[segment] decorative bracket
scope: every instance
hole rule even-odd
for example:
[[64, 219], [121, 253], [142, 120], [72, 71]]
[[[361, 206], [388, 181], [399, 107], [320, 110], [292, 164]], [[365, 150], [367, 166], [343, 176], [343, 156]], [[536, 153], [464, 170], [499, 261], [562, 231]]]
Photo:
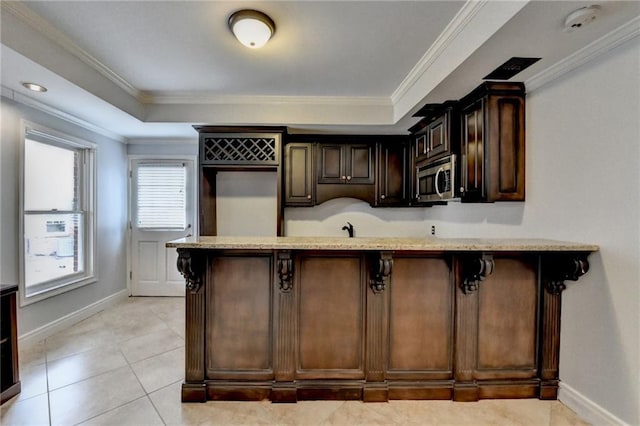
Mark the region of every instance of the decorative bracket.
[[185, 279], [186, 283], [186, 289], [194, 293], [198, 292], [202, 284], [201, 279], [202, 263], [201, 256], [195, 254], [188, 249], [178, 248], [177, 250], [178, 254], [177, 265], [178, 270]]
[[579, 253], [559, 254], [554, 254], [545, 256], [543, 265], [544, 277], [544, 284], [547, 292], [553, 295], [560, 295], [566, 288], [565, 280], [576, 281], [589, 270], [588, 253]]
[[467, 257], [466, 256], [462, 262], [462, 282], [460, 286], [463, 293], [468, 294], [478, 290], [479, 282], [484, 280], [487, 276], [491, 275], [494, 269], [494, 264], [493, 255], [484, 253], [475, 253]]
[[279, 288], [281, 292], [286, 293], [290, 292], [293, 287], [293, 261], [291, 257], [291, 252], [287, 251], [285, 252], [278, 252], [277, 265], [277, 269], [279, 280]]
[[391, 274], [393, 265], [393, 261], [391, 252], [380, 252], [378, 257], [373, 260], [371, 273], [370, 286], [374, 294], [378, 294], [385, 290], [386, 286], [389, 282], [389, 278]]

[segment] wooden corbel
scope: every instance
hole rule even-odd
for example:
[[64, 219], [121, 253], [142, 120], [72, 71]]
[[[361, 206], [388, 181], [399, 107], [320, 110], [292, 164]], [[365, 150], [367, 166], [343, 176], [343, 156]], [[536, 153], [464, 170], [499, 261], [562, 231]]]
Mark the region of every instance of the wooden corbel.
[[277, 259], [277, 270], [279, 281], [279, 288], [281, 292], [286, 293], [290, 292], [293, 287], [293, 261], [291, 257], [291, 252], [286, 251], [284, 252], [278, 252]]
[[491, 275], [494, 269], [493, 255], [485, 253], [472, 253], [474, 254], [464, 256], [462, 259], [462, 281], [460, 285], [461, 289], [464, 294], [469, 294], [478, 290], [479, 283], [484, 280], [487, 276]]
[[556, 253], [545, 255], [544, 260], [543, 267], [544, 285], [547, 292], [553, 295], [560, 295], [566, 288], [565, 280], [576, 281], [589, 270], [588, 253], [571, 253], [565, 254]]
[[380, 252], [376, 258], [372, 260], [372, 268], [371, 273], [370, 286], [375, 295], [384, 291], [389, 282], [389, 278], [391, 274], [393, 265], [393, 261], [391, 252]]
[[196, 255], [195, 252], [188, 249], [178, 248], [177, 250], [178, 254], [177, 265], [177, 269], [185, 279], [186, 285], [186, 289], [194, 293], [198, 292], [202, 283], [201, 278], [201, 274], [203, 266], [202, 255]]

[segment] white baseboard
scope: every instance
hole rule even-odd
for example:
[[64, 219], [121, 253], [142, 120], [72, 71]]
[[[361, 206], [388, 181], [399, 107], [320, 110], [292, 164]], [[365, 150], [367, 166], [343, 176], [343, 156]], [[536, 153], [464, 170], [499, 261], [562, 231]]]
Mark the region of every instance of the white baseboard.
[[27, 347], [38, 342], [79, 322], [125, 299], [129, 296], [129, 290], [125, 289], [118, 292], [58, 319], [51, 322], [31, 331], [19, 336], [19, 344], [23, 347]]
[[591, 400], [564, 382], [560, 382], [558, 398], [561, 402], [576, 413], [580, 417], [594, 425], [613, 425], [630, 426], [619, 418]]

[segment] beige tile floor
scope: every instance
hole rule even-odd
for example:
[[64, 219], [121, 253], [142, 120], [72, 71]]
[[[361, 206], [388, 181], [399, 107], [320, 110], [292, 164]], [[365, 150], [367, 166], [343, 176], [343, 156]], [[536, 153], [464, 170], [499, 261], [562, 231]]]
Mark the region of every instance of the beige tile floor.
[[292, 404], [272, 404], [268, 402], [209, 402], [205, 404], [180, 404], [180, 387], [183, 376], [184, 354], [184, 302], [182, 298], [130, 298], [20, 352], [22, 393], [1, 406], [1, 425], [170, 425], [230, 424], [377, 425], [586, 425], [583, 421], [558, 401], [522, 400], [486, 400], [470, 403], [455, 403], [451, 401], [396, 401], [366, 404], [355, 401], [317, 401]]

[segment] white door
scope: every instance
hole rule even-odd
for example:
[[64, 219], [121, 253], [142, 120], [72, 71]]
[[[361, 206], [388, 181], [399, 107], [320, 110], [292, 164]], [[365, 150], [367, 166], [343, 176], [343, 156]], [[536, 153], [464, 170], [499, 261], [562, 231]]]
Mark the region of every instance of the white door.
[[185, 283], [176, 266], [177, 256], [177, 249], [166, 249], [165, 243], [171, 240], [188, 236], [194, 233], [195, 216], [194, 177], [194, 160], [163, 160], [135, 159], [131, 161], [130, 239], [131, 243], [130, 250], [131, 268], [130, 272], [131, 292], [133, 296], [184, 296]]

